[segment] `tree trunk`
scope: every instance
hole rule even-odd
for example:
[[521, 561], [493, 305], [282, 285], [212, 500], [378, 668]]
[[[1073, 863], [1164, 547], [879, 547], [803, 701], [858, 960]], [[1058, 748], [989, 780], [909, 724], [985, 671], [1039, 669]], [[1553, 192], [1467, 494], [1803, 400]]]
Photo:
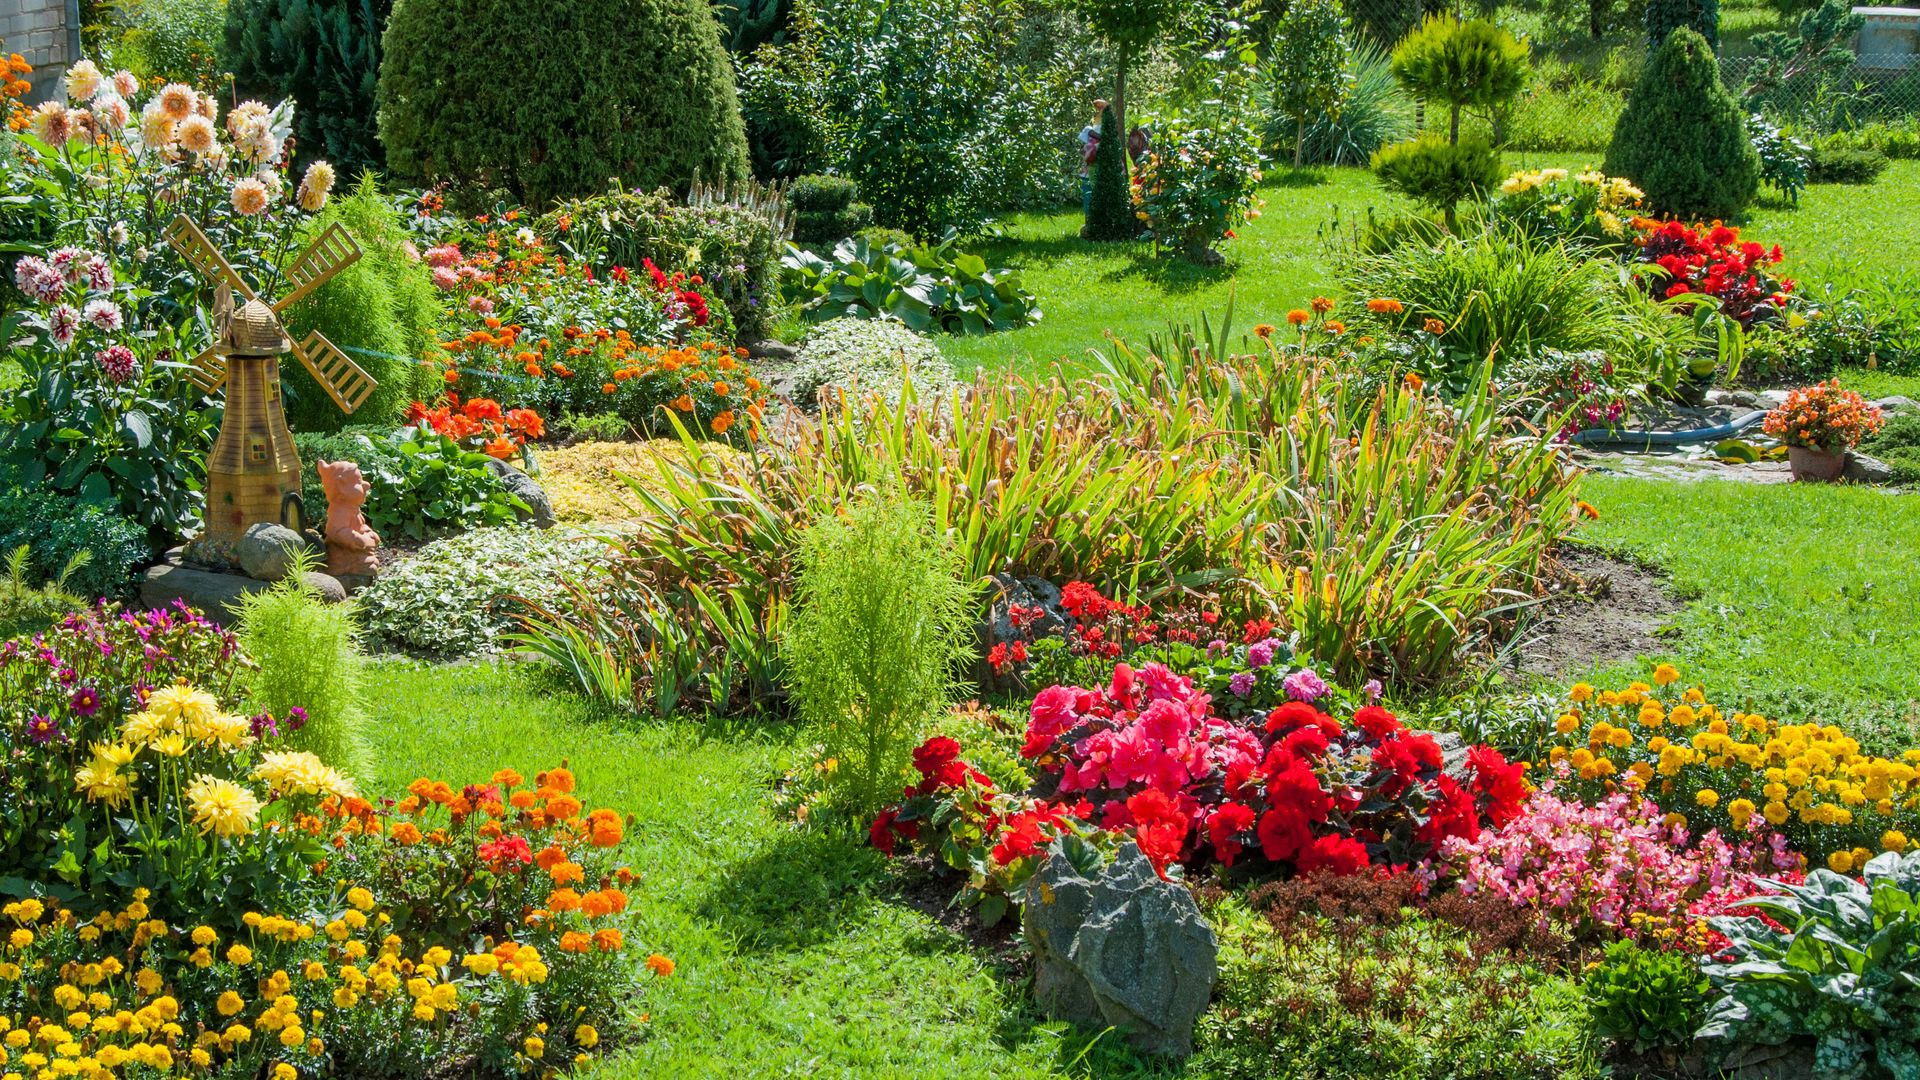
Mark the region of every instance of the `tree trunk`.
[[1458, 146], [1460, 132], [1461, 108], [1458, 104], [1451, 106], [1450, 127], [1450, 145]]
[[1122, 139], [1126, 139], [1129, 131], [1126, 122], [1125, 106], [1126, 78], [1131, 56], [1131, 45], [1122, 45], [1119, 51], [1119, 66], [1116, 79], [1113, 99], [1108, 106], [1114, 110], [1117, 128]]
[[1302, 165], [1304, 134], [1304, 118], [1296, 118], [1296, 140], [1293, 159], [1293, 167], [1296, 171], [1300, 169]]

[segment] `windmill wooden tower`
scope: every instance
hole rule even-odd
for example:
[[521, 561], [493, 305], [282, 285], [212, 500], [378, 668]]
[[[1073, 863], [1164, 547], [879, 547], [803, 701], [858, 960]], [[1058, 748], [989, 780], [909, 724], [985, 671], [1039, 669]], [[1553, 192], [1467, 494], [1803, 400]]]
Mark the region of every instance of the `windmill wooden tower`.
[[[164, 236], [191, 266], [216, 284], [216, 342], [192, 361], [191, 381], [210, 394], [226, 386], [225, 413], [209, 458], [204, 530], [195, 546], [201, 555], [228, 558], [235, 542], [254, 524], [268, 522], [300, 527], [290, 509], [299, 506], [301, 464], [284, 416], [278, 357], [291, 351], [338, 406], [349, 415], [363, 404], [377, 384], [368, 374], [316, 330], [297, 343], [287, 335], [279, 315], [360, 257], [359, 247], [338, 223], [330, 224], [283, 272], [293, 288], [271, 304], [256, 294], [191, 220], [182, 214], [169, 225]], [[245, 299], [236, 311], [234, 293]]]

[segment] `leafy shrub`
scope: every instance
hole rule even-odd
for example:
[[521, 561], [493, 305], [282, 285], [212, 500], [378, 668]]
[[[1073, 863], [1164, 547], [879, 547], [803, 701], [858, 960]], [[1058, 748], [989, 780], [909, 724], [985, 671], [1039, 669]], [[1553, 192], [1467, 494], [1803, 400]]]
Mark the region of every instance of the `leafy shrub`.
[[[602, 192], [611, 176], [638, 188], [743, 179], [749, 174], [745, 138], [729, 65], [708, 0], [665, 0], [649, 4], [570, 2], [562, 10], [510, 0], [457, 4], [449, 0], [397, 0], [385, 32], [379, 84], [379, 133], [395, 173], [505, 188], [520, 202], [542, 209], [556, 199]], [[532, 79], [502, 79], [498, 67], [500, 43], [510, 41], [521, 57], [573, 57]]]
[[[361, 248], [362, 257], [288, 311], [285, 322], [296, 339], [318, 329], [379, 384], [353, 417], [368, 424], [398, 423], [407, 403], [432, 390], [433, 370], [426, 364], [439, 352], [435, 330], [441, 319], [440, 302], [425, 266], [409, 253], [409, 237], [404, 224], [370, 175], [349, 193], [333, 200], [307, 227], [313, 237], [333, 223], [344, 227]], [[299, 363], [282, 365], [288, 423], [302, 431], [334, 431], [350, 420]]]
[[296, 432], [293, 437], [302, 465], [302, 503], [309, 521], [323, 521], [326, 498], [315, 466], [318, 461], [351, 461], [360, 467], [364, 476], [397, 475], [399, 453], [391, 441], [395, 428], [370, 425], [351, 425], [336, 432]]
[[1634, 236], [1630, 223], [1637, 215], [1644, 195], [1625, 179], [1590, 171], [1571, 176], [1564, 168], [1514, 172], [1500, 185], [1500, 195], [1487, 206], [1485, 220], [1539, 243], [1560, 243], [1613, 252], [1625, 246]]
[[[13, 486], [4, 473], [0, 471], [0, 554], [25, 546], [32, 552], [22, 569], [29, 581], [44, 583], [63, 578], [62, 586], [89, 599], [118, 598], [127, 591], [134, 571], [151, 557], [147, 529], [105, 507], [44, 490]], [[73, 559], [84, 552], [86, 562], [66, 572]]]
[[385, 434], [358, 432], [329, 437], [295, 436], [304, 463], [302, 499], [311, 520], [322, 520], [327, 503], [312, 464], [318, 461], [350, 460], [358, 464], [372, 489], [362, 510], [372, 528], [389, 538], [425, 539], [472, 528], [511, 524], [526, 508], [503, 487], [488, 465], [489, 455], [461, 447], [454, 439], [428, 430], [405, 429]]
[[801, 244], [833, 243], [858, 232], [872, 222], [873, 212], [872, 206], [854, 202], [858, 186], [846, 178], [814, 174], [799, 177], [788, 187], [787, 196], [794, 218], [794, 240]]
[[1817, 184], [1839, 184], [1862, 185], [1873, 183], [1890, 164], [1890, 158], [1886, 154], [1874, 149], [1849, 149], [1824, 141], [1815, 144], [1811, 151], [1807, 182]]
[[842, 516], [817, 517], [798, 538], [795, 602], [781, 641], [799, 716], [819, 732], [830, 756], [838, 760], [834, 799], [838, 809], [863, 817], [877, 808], [895, 788], [908, 763], [907, 749], [924, 725], [955, 694], [959, 670], [971, 659], [973, 585], [962, 579], [962, 562], [950, 542], [933, 530], [933, 514], [925, 504], [890, 492], [863, 498]]
[[121, 39], [115, 58], [141, 76], [143, 81], [184, 82], [204, 91], [217, 89], [222, 76], [221, 53], [228, 0], [143, 0], [127, 6], [132, 17]]
[[536, 229], [572, 256], [605, 275], [618, 266], [637, 273], [649, 262], [666, 275], [697, 279], [699, 291], [724, 302], [740, 341], [756, 340], [765, 333], [776, 298], [775, 281], [782, 238], [767, 214], [750, 208], [728, 205], [685, 206], [675, 202], [667, 193], [610, 190], [594, 196], [563, 202], [537, 220]]
[[[1407, 1078], [1411, 1080], [1517, 1080], [1578, 1074], [1590, 1059], [1583, 1003], [1576, 983], [1561, 975], [1548, 974], [1532, 954], [1482, 944], [1484, 936], [1417, 913], [1410, 903], [1377, 924], [1346, 915], [1250, 913], [1238, 901], [1226, 900], [1208, 908], [1222, 938], [1219, 1005], [1202, 1016], [1196, 1036], [1196, 1060], [1209, 1074], [1239, 1080], [1285, 1075]], [[1395, 900], [1412, 898], [1387, 882], [1367, 881], [1374, 892]]]
[[1892, 415], [1878, 433], [1861, 444], [1862, 450], [1886, 462], [1892, 468], [1896, 482], [1907, 484], [1920, 483], [1920, 412], [1908, 410]]
[[[1362, 165], [1384, 145], [1406, 139], [1415, 129], [1414, 104], [1401, 89], [1393, 75], [1387, 53], [1364, 39], [1346, 54], [1345, 62], [1347, 89], [1345, 100], [1337, 111], [1323, 111], [1308, 120], [1303, 137], [1302, 162], [1307, 164]], [[1291, 133], [1286, 115], [1275, 107], [1269, 96], [1264, 104], [1265, 120], [1264, 142], [1271, 153], [1284, 146]]]
[[1710, 986], [1693, 957], [1684, 952], [1642, 947], [1629, 939], [1609, 944], [1600, 963], [1588, 971], [1583, 987], [1596, 1032], [1640, 1053], [1686, 1045], [1703, 1020]]
[[1480, 200], [1500, 182], [1500, 154], [1485, 137], [1470, 133], [1454, 144], [1439, 135], [1431, 134], [1383, 147], [1373, 154], [1370, 165], [1384, 186], [1444, 213], [1450, 231], [1456, 227], [1455, 207], [1461, 202]]
[[1800, 195], [1811, 179], [1811, 152], [1806, 144], [1782, 132], [1760, 113], [1749, 114], [1747, 125], [1748, 135], [1759, 161], [1759, 176], [1761, 181], [1773, 187], [1783, 197], [1796, 204]]
[[434, 656], [450, 658], [489, 652], [500, 646], [526, 601], [550, 606], [564, 595], [559, 578], [585, 566], [601, 548], [596, 542], [582, 537], [527, 528], [485, 528], [430, 543], [399, 565], [385, 569], [373, 585], [357, 595], [366, 631], [392, 644]]
[[1681, 26], [1655, 51], [1617, 124], [1603, 166], [1605, 173], [1627, 177], [1645, 192], [1650, 205], [1659, 213], [1702, 219], [1722, 219], [1734, 216], [1751, 202], [1759, 184], [1760, 162], [1746, 131], [1746, 115], [1722, 84], [1711, 47], [1693, 30]]
[[1258, 214], [1257, 186], [1261, 178], [1258, 132], [1244, 103], [1233, 97], [1238, 91], [1227, 87], [1225, 98], [1208, 107], [1173, 115], [1158, 125], [1150, 153], [1136, 176], [1133, 191], [1134, 204], [1158, 246], [1197, 262], [1219, 261], [1214, 245], [1233, 236], [1233, 230]]
[[227, 6], [223, 58], [239, 98], [295, 101], [294, 129], [303, 156], [324, 155], [350, 175], [383, 169], [385, 155], [377, 137], [377, 95], [381, 37], [393, 5], [392, 0], [232, 0]]
[[1700, 1034], [1731, 1046], [1811, 1041], [1815, 1047], [1814, 1069], [1819, 1075], [1840, 1078], [1908, 1075], [1920, 1066], [1920, 990], [1911, 974], [1920, 962], [1920, 851], [1903, 855], [1888, 852], [1866, 863], [1859, 881], [1822, 869], [1813, 870], [1802, 885], [1783, 880], [1766, 882], [1772, 892], [1746, 901], [1759, 916], [1714, 918], [1713, 927], [1729, 939], [1725, 959], [1703, 967], [1717, 994]]
[[555, 433], [562, 439], [575, 442], [603, 442], [620, 440], [630, 433], [631, 429], [626, 420], [617, 413], [582, 413], [566, 412], [554, 424]]
[[917, 401], [942, 402], [953, 392], [953, 369], [930, 340], [899, 323], [842, 317], [820, 325], [809, 334], [790, 375], [794, 399], [804, 405], [817, 405], [823, 389], [844, 393], [878, 393], [896, 402], [910, 381]]
[[826, 320], [846, 317], [895, 320], [914, 330], [977, 334], [1016, 328], [1038, 322], [1042, 314], [1032, 293], [1020, 288], [1018, 270], [990, 268], [979, 256], [959, 250], [957, 234], [949, 234], [937, 245], [873, 247], [863, 239], [842, 240], [827, 259], [790, 245], [782, 263], [781, 288], [788, 301], [800, 304], [809, 319]]
[[317, 561], [304, 552], [296, 561], [297, 569], [266, 590], [248, 594], [239, 602], [236, 637], [242, 650], [257, 664], [248, 681], [247, 696], [251, 709], [278, 718], [281, 746], [311, 752], [352, 776], [371, 776], [369, 752], [362, 735], [365, 724], [361, 667], [364, 662], [356, 645], [356, 618], [353, 603], [327, 603], [301, 576]]
[[1920, 159], [1920, 119], [1910, 119], [1903, 123], [1873, 121], [1849, 130], [1838, 131], [1812, 140], [1817, 147], [1875, 150], [1893, 159]]

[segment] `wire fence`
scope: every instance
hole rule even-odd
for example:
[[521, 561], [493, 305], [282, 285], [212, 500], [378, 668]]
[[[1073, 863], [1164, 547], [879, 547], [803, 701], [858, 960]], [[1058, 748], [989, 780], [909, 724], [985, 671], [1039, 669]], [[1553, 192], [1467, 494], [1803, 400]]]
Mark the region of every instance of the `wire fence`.
[[[1720, 70], [1722, 82], [1747, 109], [1806, 134], [1825, 134], [1881, 124], [1920, 131], [1920, 8], [1869, 15], [1865, 29], [1829, 43], [1846, 55], [1796, 38], [1798, 16], [1772, 7], [1735, 7], [1741, 0], [1722, 0]], [[1530, 85], [1499, 115], [1477, 120], [1512, 150], [1599, 151], [1605, 148], [1647, 54], [1644, 24], [1645, 0], [1464, 0], [1463, 15], [1490, 17], [1525, 37], [1533, 47], [1535, 72]], [[1343, 0], [1356, 37], [1386, 52], [1428, 10], [1446, 5], [1429, 0]], [[1784, 56], [1759, 37], [1770, 32], [1786, 33], [1792, 46]]]

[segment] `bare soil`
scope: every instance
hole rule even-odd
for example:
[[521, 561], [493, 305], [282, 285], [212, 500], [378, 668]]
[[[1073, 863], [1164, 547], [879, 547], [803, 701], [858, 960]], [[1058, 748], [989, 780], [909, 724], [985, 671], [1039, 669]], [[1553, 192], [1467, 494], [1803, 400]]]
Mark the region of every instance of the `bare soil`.
[[1572, 546], [1557, 553], [1563, 576], [1557, 596], [1538, 609], [1536, 622], [1521, 631], [1521, 643], [1511, 654], [1510, 665], [1520, 671], [1552, 679], [1598, 665], [1631, 660], [1660, 650], [1679, 633], [1670, 623], [1686, 605], [1662, 576], [1644, 566]]

